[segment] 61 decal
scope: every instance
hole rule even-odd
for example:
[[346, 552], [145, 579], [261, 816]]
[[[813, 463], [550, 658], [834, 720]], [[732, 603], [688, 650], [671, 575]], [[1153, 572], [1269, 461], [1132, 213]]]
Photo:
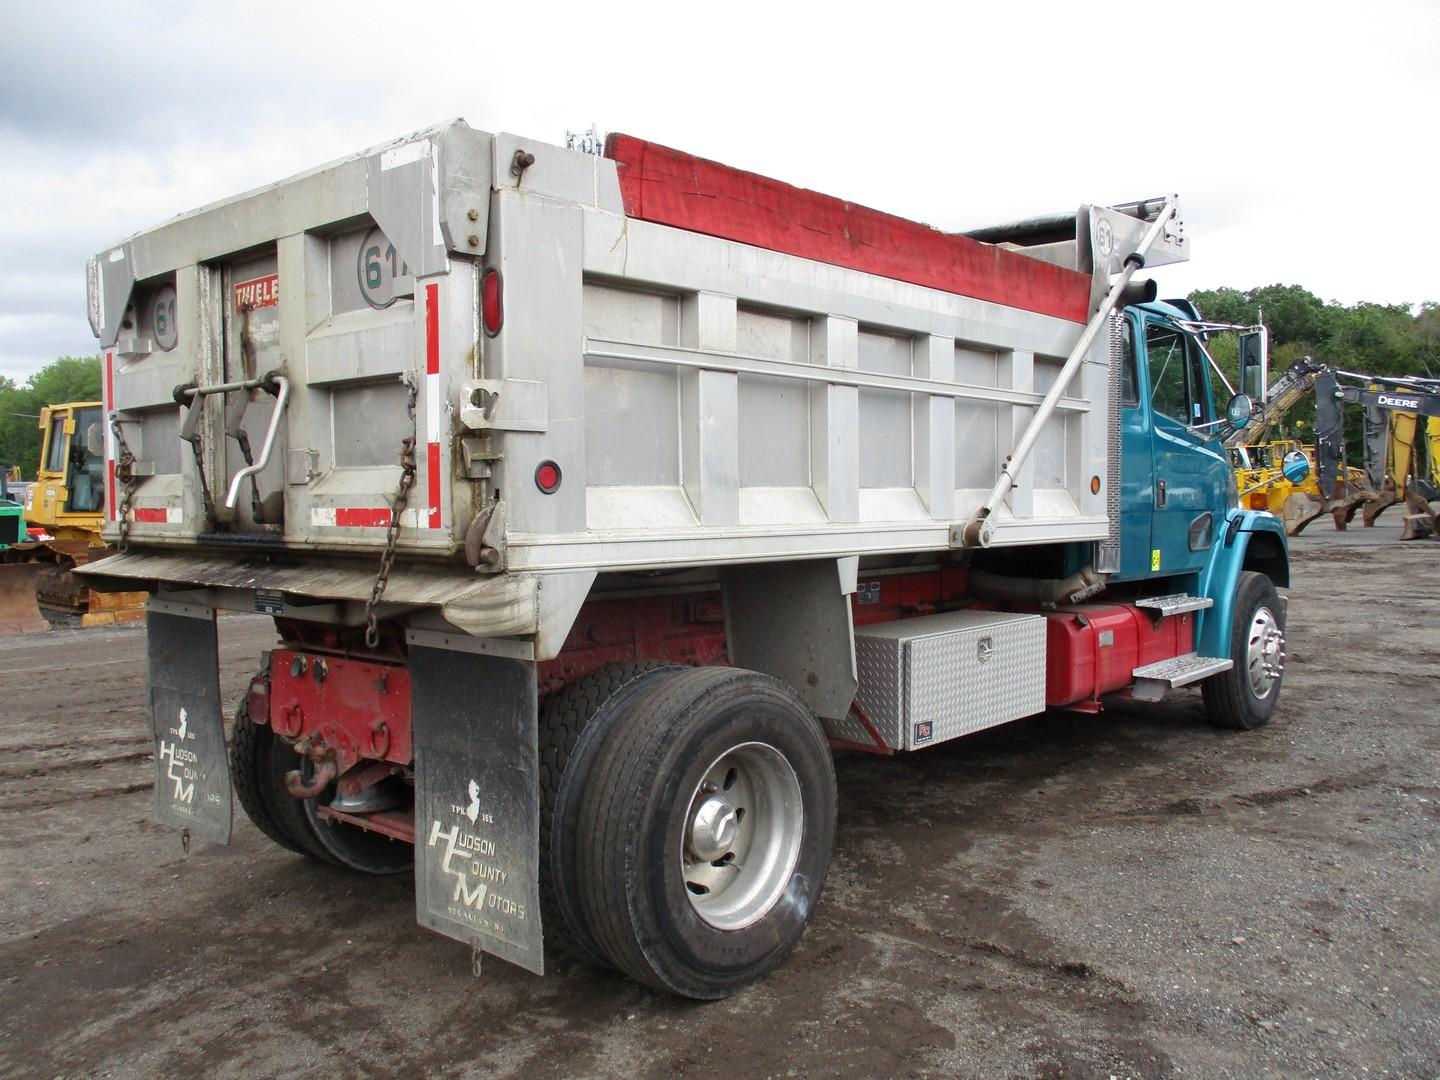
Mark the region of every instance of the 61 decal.
[[152, 299], [149, 316], [152, 335], [156, 347], [162, 351], [169, 351], [175, 348], [178, 341], [178, 328], [176, 324], [176, 291], [173, 285], [164, 285], [156, 291]]
[[362, 297], [369, 306], [376, 309], [388, 308], [398, 297], [412, 295], [409, 269], [395, 247], [377, 226], [370, 229], [362, 240], [357, 257], [357, 278]]

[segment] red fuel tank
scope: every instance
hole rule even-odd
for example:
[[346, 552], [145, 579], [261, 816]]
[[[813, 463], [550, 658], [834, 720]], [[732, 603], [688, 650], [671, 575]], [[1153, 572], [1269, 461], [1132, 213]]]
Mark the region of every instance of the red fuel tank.
[[1047, 706], [1068, 706], [1082, 703], [1097, 704], [1099, 696], [1129, 687], [1135, 668], [1192, 651], [1194, 635], [1193, 611], [1156, 619], [1152, 612], [1129, 605], [1077, 605], [1043, 613], [1047, 619]]

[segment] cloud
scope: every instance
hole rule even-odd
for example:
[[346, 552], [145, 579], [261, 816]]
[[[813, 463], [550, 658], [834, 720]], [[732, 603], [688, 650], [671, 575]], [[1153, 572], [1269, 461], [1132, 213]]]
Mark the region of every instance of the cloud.
[[0, 370], [28, 372], [56, 353], [91, 347], [83, 306], [83, 262], [102, 246], [177, 214], [458, 114], [485, 130], [511, 130], [554, 142], [591, 121], [953, 230], [1098, 202], [1180, 191], [1196, 261], [1163, 271], [1161, 291], [1293, 280], [1328, 298], [1416, 302], [1439, 294], [1428, 255], [1440, 245], [1440, 223], [1415, 207], [1440, 170], [1431, 112], [1440, 95], [1440, 11], [1430, 2], [1311, 3], [1301, 19], [1288, 9], [1226, 0], [1171, 4], [1148, 20], [1103, 16], [1074, 3], [998, 5], [846, 4], [731, 9], [732, 18], [657, 2], [615, 9], [561, 2], [536, 15], [519, 8], [451, 2], [406, 8], [371, 0], [340, 4], [255, 1], [229, 8], [164, 1], [94, 5], [66, 1], [10, 6], [0, 44], [0, 235], [8, 268], [0, 285]]

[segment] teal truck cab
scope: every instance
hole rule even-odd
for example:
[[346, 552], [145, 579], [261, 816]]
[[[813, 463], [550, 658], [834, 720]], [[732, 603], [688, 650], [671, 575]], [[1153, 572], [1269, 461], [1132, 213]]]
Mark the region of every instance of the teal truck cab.
[[[1121, 315], [1122, 366], [1120, 415], [1122, 470], [1120, 568], [1110, 579], [1116, 588], [1128, 583], [1145, 591], [1158, 586], [1182, 596], [1201, 598], [1209, 604], [1196, 610], [1195, 657], [1171, 668], [1185, 682], [1205, 677], [1206, 701], [1217, 721], [1240, 727], [1258, 726], [1273, 710], [1283, 666], [1284, 601], [1275, 590], [1289, 585], [1289, 561], [1283, 522], [1273, 514], [1241, 508], [1223, 436], [1248, 422], [1253, 406], [1243, 389], [1264, 380], [1263, 328], [1245, 328], [1239, 394], [1231, 394], [1223, 410], [1218, 407], [1215, 381], [1221, 377], [1205, 346], [1207, 324], [1187, 300], [1168, 300], [1130, 306]], [[1225, 660], [1235, 665], [1227, 671], [1210, 670]]]

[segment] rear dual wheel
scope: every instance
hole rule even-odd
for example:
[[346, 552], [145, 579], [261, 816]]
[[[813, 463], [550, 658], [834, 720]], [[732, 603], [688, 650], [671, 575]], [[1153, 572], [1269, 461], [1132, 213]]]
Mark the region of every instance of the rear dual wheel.
[[577, 783], [579, 799], [573, 838], [572, 884], [579, 899], [578, 915], [595, 950], [618, 969], [657, 989], [699, 999], [721, 998], [759, 979], [781, 963], [800, 938], [819, 897], [831, 856], [835, 826], [835, 780], [828, 742], [813, 715], [792, 689], [767, 676], [726, 667], [657, 671], [625, 699]]
[[249, 819], [271, 840], [298, 854], [367, 874], [384, 875], [405, 872], [413, 865], [413, 846], [348, 824], [319, 817], [319, 809], [336, 796], [334, 783], [316, 799], [297, 799], [287, 791], [285, 776], [292, 770], [301, 769], [308, 782], [311, 774], [309, 762], [295, 753], [292, 746], [266, 725], [256, 724], [249, 715], [248, 696], [242, 699], [231, 728], [230, 771], [235, 793]]

